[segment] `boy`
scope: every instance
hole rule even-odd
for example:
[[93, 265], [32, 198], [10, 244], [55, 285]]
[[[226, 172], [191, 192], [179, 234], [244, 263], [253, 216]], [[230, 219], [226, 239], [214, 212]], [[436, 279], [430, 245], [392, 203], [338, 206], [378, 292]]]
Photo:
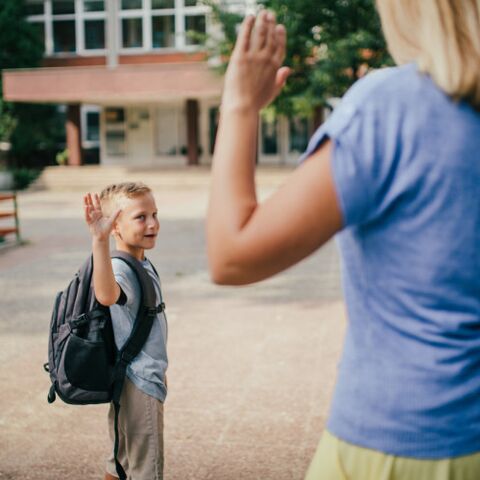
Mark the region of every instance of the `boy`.
[[[109, 236], [113, 234], [117, 250], [129, 253], [141, 262], [153, 280], [159, 305], [162, 301], [159, 280], [152, 265], [144, 256], [144, 250], [154, 248], [159, 229], [156, 204], [150, 188], [141, 183], [128, 182], [108, 186], [99, 195], [86, 194], [84, 198], [85, 219], [92, 235], [93, 267], [93, 282], [96, 299], [102, 304], [110, 308], [116, 344], [119, 349], [128, 337], [137, 314], [140, 298], [140, 286], [134, 272], [120, 259], [110, 259]], [[130, 480], [163, 480], [163, 404], [167, 392], [165, 375], [168, 363], [166, 351], [167, 323], [163, 312], [157, 315], [148, 338], [141, 352], [128, 366], [120, 401], [119, 428], [119, 446], [118, 459]], [[111, 455], [107, 462], [105, 480], [113, 480], [117, 478], [113, 454], [113, 433], [114, 409], [111, 403], [108, 417], [110, 438], [112, 442]]]

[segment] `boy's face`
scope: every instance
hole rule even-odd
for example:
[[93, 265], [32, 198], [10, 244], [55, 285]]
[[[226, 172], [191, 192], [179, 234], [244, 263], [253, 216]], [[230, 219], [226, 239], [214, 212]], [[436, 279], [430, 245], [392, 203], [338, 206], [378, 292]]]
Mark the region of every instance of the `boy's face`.
[[138, 258], [143, 259], [143, 250], [153, 248], [155, 245], [160, 226], [157, 216], [157, 210], [154, 198], [151, 193], [146, 193], [133, 198], [121, 197], [116, 203], [121, 210], [121, 212], [115, 224], [113, 232], [117, 243], [117, 248], [125, 250], [131, 253]]

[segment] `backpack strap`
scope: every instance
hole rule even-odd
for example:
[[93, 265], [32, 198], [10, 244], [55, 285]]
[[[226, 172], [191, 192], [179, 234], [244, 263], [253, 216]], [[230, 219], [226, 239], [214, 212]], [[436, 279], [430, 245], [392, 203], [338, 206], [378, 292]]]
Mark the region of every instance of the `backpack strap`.
[[126, 370], [131, 361], [136, 357], [143, 347], [149, 335], [157, 314], [156, 295], [153, 281], [141, 263], [135, 258], [126, 252], [118, 251], [114, 251], [111, 255], [112, 258], [118, 258], [127, 263], [134, 272], [139, 281], [142, 293], [142, 297], [136, 319], [131, 332], [125, 343], [118, 353], [117, 363], [113, 388], [112, 399], [114, 406], [115, 415], [114, 420], [114, 457], [117, 473], [120, 480], [126, 480], [126, 474], [118, 459], [119, 441], [118, 426], [118, 422], [120, 407], [120, 398], [126, 374]]

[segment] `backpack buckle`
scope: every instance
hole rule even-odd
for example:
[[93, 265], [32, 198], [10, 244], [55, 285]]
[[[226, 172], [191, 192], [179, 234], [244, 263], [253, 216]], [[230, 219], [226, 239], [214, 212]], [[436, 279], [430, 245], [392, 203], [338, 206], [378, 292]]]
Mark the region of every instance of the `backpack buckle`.
[[72, 326], [73, 327], [78, 327], [82, 325], [86, 324], [90, 322], [90, 318], [88, 314], [89, 313], [84, 313], [80, 315], [75, 319], [70, 322]]
[[120, 357], [120, 361], [126, 364], [130, 364], [130, 363], [134, 358], [134, 356], [126, 351], [122, 351]]
[[152, 317], [154, 317], [159, 313], [163, 312], [165, 309], [165, 305], [163, 302], [158, 305], [159, 306], [153, 307], [149, 307], [145, 310], [147, 310], [147, 316]]

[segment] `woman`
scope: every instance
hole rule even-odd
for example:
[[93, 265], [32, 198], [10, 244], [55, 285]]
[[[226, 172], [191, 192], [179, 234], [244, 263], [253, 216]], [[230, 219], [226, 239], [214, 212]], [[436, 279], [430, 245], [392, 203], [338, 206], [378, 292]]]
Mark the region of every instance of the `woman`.
[[286, 33], [270, 13], [262, 12], [257, 19], [245, 19], [227, 71], [212, 173], [213, 177], [207, 223], [208, 251], [212, 279], [218, 283], [235, 285], [256, 282], [284, 270], [310, 254], [337, 233], [342, 261], [342, 276], [349, 323], [328, 424], [307, 475], [307, 479], [480, 479], [480, 424], [480, 1], [472, 0], [378, 0], [378, 7], [389, 49], [399, 66], [369, 74], [351, 88], [333, 114], [312, 138], [300, 167], [293, 172], [286, 184], [261, 205], [255, 200], [254, 171], [258, 112], [278, 95], [290, 72], [283, 65]]

